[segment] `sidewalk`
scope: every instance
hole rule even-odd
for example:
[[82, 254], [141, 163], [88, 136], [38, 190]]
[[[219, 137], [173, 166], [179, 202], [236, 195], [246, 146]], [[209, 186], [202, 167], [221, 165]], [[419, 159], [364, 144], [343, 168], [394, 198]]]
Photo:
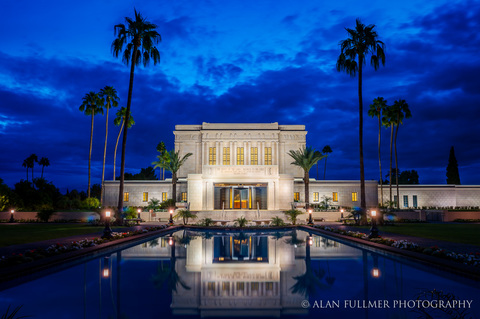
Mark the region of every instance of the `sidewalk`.
[[[104, 231], [99, 231], [101, 232], [95, 233], [87, 234], [65, 237], [30, 243], [25, 244], [13, 245], [4, 247], [0, 247], [0, 256], [7, 256], [13, 253], [23, 253], [28, 250], [44, 249], [50, 246], [58, 243], [59, 244], [64, 245], [72, 243], [74, 241], [78, 241], [86, 239], [94, 239], [102, 236]], [[145, 222], [135, 226], [127, 227], [119, 229], [119, 228], [112, 227], [112, 232], [124, 232], [140, 230], [145, 228], [163, 225], [166, 222]]]
[[[396, 240], [406, 240], [418, 244], [419, 246], [426, 247], [438, 246], [440, 248], [452, 251], [458, 253], [471, 253], [480, 252], [480, 246], [443, 241], [421, 237], [411, 236], [385, 232], [380, 231], [379, 234], [382, 237], [391, 239]], [[315, 223], [317, 224], [339, 229], [346, 231], [356, 231], [368, 234], [370, 233], [369, 229], [359, 229], [361, 228], [346, 225], [336, 222], [323, 222], [321, 223]]]

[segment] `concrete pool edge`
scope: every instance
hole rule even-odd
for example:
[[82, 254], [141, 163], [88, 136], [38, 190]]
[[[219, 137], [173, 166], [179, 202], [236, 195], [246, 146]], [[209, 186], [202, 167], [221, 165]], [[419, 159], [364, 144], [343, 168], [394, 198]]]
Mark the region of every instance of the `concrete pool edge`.
[[340, 239], [344, 241], [350, 242], [376, 249], [401, 257], [406, 257], [411, 261], [443, 271], [450, 272], [460, 276], [475, 280], [480, 282], [480, 268], [472, 265], [465, 265], [465, 264], [421, 253], [393, 247], [387, 245], [376, 243], [366, 240], [332, 232], [317, 228], [303, 225], [297, 227], [309, 232], [316, 233], [330, 237]]

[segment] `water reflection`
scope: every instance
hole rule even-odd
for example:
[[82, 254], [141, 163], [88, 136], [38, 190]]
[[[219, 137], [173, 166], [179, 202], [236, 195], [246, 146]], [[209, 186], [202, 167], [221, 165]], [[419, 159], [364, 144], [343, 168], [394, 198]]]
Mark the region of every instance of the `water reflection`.
[[[227, 316], [258, 316], [301, 318], [336, 317], [385, 318], [389, 316], [397, 318], [414, 318], [419, 315], [437, 317], [431, 308], [421, 312], [415, 309], [393, 307], [393, 301], [440, 298], [475, 299], [480, 293], [477, 282], [464, 283], [421, 270], [419, 266], [408, 265], [398, 260], [354, 247], [323, 237], [297, 230], [282, 232], [206, 232], [184, 230], [120, 251], [115, 251], [66, 270], [0, 292], [0, 307], [24, 305], [21, 315], [32, 315], [37, 318], [165, 318]], [[474, 317], [480, 312], [475, 302], [471, 308], [451, 312]], [[377, 307], [385, 301], [390, 303], [391, 309]], [[376, 307], [365, 307], [369, 302]]]

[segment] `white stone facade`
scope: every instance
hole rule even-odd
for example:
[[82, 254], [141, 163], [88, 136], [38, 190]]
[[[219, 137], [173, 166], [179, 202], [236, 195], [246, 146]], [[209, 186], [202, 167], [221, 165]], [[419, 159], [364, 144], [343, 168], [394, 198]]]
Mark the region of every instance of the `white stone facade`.
[[[306, 146], [306, 131], [304, 125], [280, 125], [276, 123], [252, 124], [222, 124], [204, 123], [200, 125], [176, 125], [174, 133], [175, 137], [175, 150], [180, 152], [181, 157], [188, 153], [192, 154], [178, 172], [177, 195], [177, 202], [183, 201], [190, 204], [191, 211], [203, 211], [207, 212], [232, 210], [244, 212], [245, 216], [249, 216], [258, 211], [274, 212], [291, 209], [295, 196], [301, 208], [305, 198], [302, 169], [290, 163], [294, 160], [287, 154], [291, 150], [297, 150]], [[480, 186], [430, 185], [400, 185], [400, 207], [480, 207]], [[331, 198], [329, 204], [338, 207], [351, 207], [360, 206], [360, 181], [319, 181], [310, 179], [309, 197], [311, 204], [320, 204], [324, 197]], [[155, 198], [161, 201], [172, 196], [171, 178], [164, 181], [125, 181], [124, 206], [146, 207], [150, 199]], [[367, 208], [377, 207], [381, 198], [380, 187], [373, 181], [365, 181]], [[105, 206], [116, 206], [118, 199], [118, 181], [105, 181]], [[389, 199], [388, 186], [384, 186], [383, 202]], [[395, 187], [392, 195], [396, 195]]]

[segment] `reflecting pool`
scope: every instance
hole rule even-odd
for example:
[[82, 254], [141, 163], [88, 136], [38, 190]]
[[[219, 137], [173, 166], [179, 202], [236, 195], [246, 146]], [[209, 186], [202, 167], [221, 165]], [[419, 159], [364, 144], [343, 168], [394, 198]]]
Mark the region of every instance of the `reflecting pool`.
[[18, 315], [29, 315], [35, 318], [179, 318], [243, 316], [248, 317], [323, 318], [480, 318], [480, 288], [478, 282], [421, 266], [378, 251], [366, 249], [300, 230], [277, 232], [260, 231], [230, 232], [225, 231], [207, 232], [186, 229], [133, 246], [107, 252], [80, 262], [74, 266], [10, 288], [0, 288], [0, 318], [9, 306], [13, 308], [23, 305]]

